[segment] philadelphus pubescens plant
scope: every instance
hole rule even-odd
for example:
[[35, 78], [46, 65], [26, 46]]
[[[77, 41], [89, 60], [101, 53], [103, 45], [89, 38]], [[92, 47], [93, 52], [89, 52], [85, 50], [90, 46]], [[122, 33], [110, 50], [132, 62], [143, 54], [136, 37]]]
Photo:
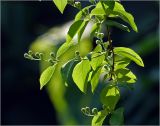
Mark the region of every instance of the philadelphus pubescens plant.
[[[64, 64], [61, 69], [61, 74], [66, 84], [74, 82], [81, 92], [86, 93], [88, 85], [91, 84], [91, 89], [94, 94], [99, 81], [100, 76], [103, 75], [103, 82], [107, 82], [106, 87], [104, 87], [100, 93], [100, 99], [102, 106], [101, 111], [94, 107], [92, 110], [88, 107], [82, 108], [81, 111], [87, 116], [93, 116], [92, 122], [92, 126], [100, 126], [108, 115], [110, 115], [109, 125], [119, 125], [123, 124], [124, 119], [123, 114], [124, 109], [121, 107], [116, 109], [116, 105], [120, 98], [120, 86], [125, 86], [129, 83], [135, 83], [137, 79], [135, 75], [127, 67], [130, 63], [132, 61], [138, 65], [144, 67], [143, 62], [141, 58], [136, 52], [129, 48], [125, 47], [112, 47], [111, 33], [110, 31], [111, 27], [116, 27], [120, 29], [125, 31], [130, 32], [129, 28], [122, 24], [114, 20], [119, 18], [130, 25], [132, 29], [136, 32], [138, 32], [138, 30], [132, 15], [126, 11], [120, 1], [98, 0], [90, 0], [90, 5], [82, 8], [80, 1], [68, 0], [53, 0], [53, 1], [62, 14], [67, 4], [68, 4], [80, 10], [76, 15], [73, 23], [70, 27], [66, 36], [66, 41], [58, 50], [56, 54], [52, 53], [50, 54], [50, 58], [46, 60], [43, 58], [43, 54], [38, 52], [34, 54], [30, 51], [24, 54], [25, 58], [33, 60], [44, 60], [51, 63], [52, 65], [45, 69], [41, 75], [40, 80], [40, 88], [42, 89], [51, 79], [56, 67], [61, 61], [60, 56], [64, 54], [66, 50], [73, 46], [78, 46], [77, 50], [75, 53], [75, 57]], [[79, 51], [79, 44], [81, 40], [82, 35], [86, 27], [89, 22], [92, 22], [93, 24], [90, 35], [91, 37], [95, 37], [97, 40], [95, 41], [97, 45], [94, 49], [85, 56], [82, 57]], [[102, 27], [106, 27], [106, 35], [101, 32]], [[76, 43], [72, 41], [72, 40], [76, 34], [78, 38]], [[106, 43], [104, 40], [104, 36], [106, 36], [108, 41]]]

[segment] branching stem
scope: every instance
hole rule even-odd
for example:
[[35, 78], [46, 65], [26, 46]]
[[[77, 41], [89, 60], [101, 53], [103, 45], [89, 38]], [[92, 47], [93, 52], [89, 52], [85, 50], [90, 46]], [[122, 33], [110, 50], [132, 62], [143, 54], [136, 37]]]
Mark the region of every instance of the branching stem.
[[114, 52], [111, 39], [110, 35], [110, 31], [108, 25], [107, 28], [107, 35], [109, 43], [109, 51], [113, 52], [112, 53], [112, 60], [113, 62], [112, 67], [111, 76], [110, 80], [112, 80], [112, 75], [114, 74], [112, 74], [114, 71]]

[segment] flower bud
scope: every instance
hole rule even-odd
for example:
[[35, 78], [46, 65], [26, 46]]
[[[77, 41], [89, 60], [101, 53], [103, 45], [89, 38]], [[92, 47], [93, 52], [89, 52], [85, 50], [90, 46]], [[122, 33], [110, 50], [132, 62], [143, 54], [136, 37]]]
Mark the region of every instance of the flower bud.
[[41, 59], [43, 59], [43, 53], [39, 53], [40, 60]]
[[86, 114], [90, 114], [90, 109], [91, 108], [87, 107], [84, 109], [86, 110]]
[[95, 32], [95, 36], [97, 37], [98, 36], [98, 32]]
[[96, 115], [98, 114], [98, 112], [97, 108], [93, 108], [92, 111], [93, 114]]
[[24, 57], [25, 58], [30, 59], [30, 57], [27, 52], [26, 54], [25, 52]]
[[102, 39], [104, 37], [104, 33], [98, 33], [97, 36], [97, 38]]
[[77, 52], [76, 50], [75, 55], [79, 56], [80, 54], [78, 50]]
[[55, 58], [55, 54], [56, 53], [52, 52], [50, 54], [51, 57]]
[[86, 109], [85, 108], [81, 108], [82, 113], [85, 114], [86, 113]]
[[75, 2], [75, 6], [76, 8], [81, 9], [81, 3], [79, 2]]
[[40, 58], [40, 55], [39, 54], [41, 53], [37, 52], [35, 53], [35, 57]]
[[96, 44], [101, 44], [101, 41], [100, 40], [96, 40]]
[[51, 59], [48, 59], [48, 62], [53, 64], [55, 62]]
[[28, 52], [29, 55], [32, 55], [33, 53], [30, 49]]

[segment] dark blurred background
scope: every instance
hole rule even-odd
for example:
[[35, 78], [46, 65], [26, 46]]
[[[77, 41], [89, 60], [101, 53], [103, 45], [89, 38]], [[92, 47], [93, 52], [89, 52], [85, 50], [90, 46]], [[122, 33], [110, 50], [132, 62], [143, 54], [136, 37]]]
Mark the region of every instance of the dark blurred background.
[[[61, 124], [61, 122], [57, 119], [55, 110], [51, 103], [45, 90], [40, 91], [38, 79], [39, 77], [39, 67], [37, 62], [31, 62], [23, 58], [23, 54], [27, 51], [32, 42], [39, 36], [46, 32], [50, 28], [64, 23], [72, 19], [77, 11], [71, 7], [67, 7], [65, 10], [64, 15], [61, 15], [52, 2], [24, 2], [20, 1], [8, 2], [3, 1], [1, 4], [1, 52], [2, 62], [1, 101], [1, 124]], [[138, 78], [134, 91], [124, 91], [122, 94], [121, 100], [119, 104], [125, 107], [125, 124], [136, 125], [159, 125], [159, 1], [150, 1], [122, 2], [122, 3], [128, 12], [131, 12], [134, 16], [140, 33], [130, 32], [132, 33], [126, 33], [116, 29], [112, 31], [112, 36], [115, 46], [127, 46], [132, 48], [139, 53], [144, 61], [145, 67], [141, 68], [135, 65], [131, 65], [131, 68]]]

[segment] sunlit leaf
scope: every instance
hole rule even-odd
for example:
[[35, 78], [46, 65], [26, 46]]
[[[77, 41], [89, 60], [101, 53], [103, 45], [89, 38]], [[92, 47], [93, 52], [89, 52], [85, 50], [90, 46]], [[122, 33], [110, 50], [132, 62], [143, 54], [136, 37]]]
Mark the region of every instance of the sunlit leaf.
[[94, 71], [95, 70], [96, 70], [97, 67], [98, 69], [99, 65], [100, 67], [105, 58], [105, 55], [100, 53], [92, 53], [91, 59], [90, 63]]
[[92, 27], [90, 35], [91, 38], [93, 38], [95, 34], [95, 32], [98, 32], [100, 28], [100, 24], [99, 23], [95, 23]]
[[91, 11], [91, 15], [106, 15], [105, 10], [104, 12], [103, 8], [95, 8]]
[[101, 72], [102, 67], [101, 67], [99, 68], [98, 68], [94, 71], [93, 71], [91, 79], [90, 83], [91, 81], [92, 91], [93, 93], [96, 88], [98, 84]]
[[108, 20], [104, 23], [108, 26], [113, 26], [125, 31], [130, 32], [129, 28], [126, 26], [115, 21], [109, 20]]
[[49, 82], [55, 70], [56, 64], [52, 65], [54, 66], [50, 66], [43, 71], [40, 77], [40, 89], [44, 88], [42, 87], [44, 86]]
[[91, 80], [91, 76], [92, 78], [93, 71], [90, 71], [88, 78], [88, 80], [86, 81], [90, 82]]
[[132, 16], [133, 15], [125, 11], [119, 10], [111, 12], [113, 15], [117, 15], [123, 20], [129, 24], [135, 32], [139, 32], [138, 31], [137, 27], [134, 21], [134, 17]]
[[89, 22], [90, 21], [84, 21], [82, 24], [80, 29], [78, 33], [78, 42], [80, 42], [80, 40], [84, 31], [86, 27]]
[[76, 21], [71, 25], [67, 34], [66, 41], [68, 44], [78, 32], [80, 29], [83, 23], [83, 20], [79, 20], [77, 21]]
[[123, 82], [131, 83], [135, 83], [137, 78], [136, 77], [128, 68], [122, 68], [117, 70], [116, 69], [115, 73], [117, 77], [118, 82], [124, 83]]
[[103, 122], [108, 114], [109, 112], [106, 110], [101, 110], [103, 111], [99, 111], [98, 114], [93, 117], [92, 122], [92, 126], [102, 126]]
[[93, 52], [101, 52], [102, 51], [102, 47], [99, 43], [94, 49]]
[[63, 12], [67, 4], [67, 0], [53, 0], [53, 1], [58, 9], [59, 9], [59, 10], [63, 15]]
[[115, 54], [121, 55], [130, 59], [136, 63], [138, 65], [144, 67], [144, 64], [141, 58], [136, 52], [129, 48], [123, 47], [115, 47], [114, 50]]
[[73, 71], [72, 76], [74, 81], [80, 90], [85, 93], [87, 89], [87, 81], [90, 70], [91, 69], [89, 60], [82, 60], [81, 62], [76, 65]]
[[62, 45], [61, 46], [58, 50], [56, 56], [59, 57], [65, 53], [66, 51], [74, 46], [76, 46], [78, 45], [72, 42], [68, 43], [65, 43]]
[[106, 87], [101, 91], [100, 97], [101, 103], [107, 106], [107, 108], [112, 109], [110, 110], [114, 110], [114, 109], [120, 97], [120, 93], [118, 87], [110, 85]]
[[124, 121], [124, 117], [123, 112], [124, 114], [124, 108], [119, 108], [117, 109], [113, 112], [109, 121], [109, 124], [112, 125], [123, 125]]
[[92, 17], [94, 15], [106, 15], [110, 17], [116, 17], [114, 18], [118, 17], [125, 21], [126, 22], [131, 26], [134, 31], [138, 32], [137, 26], [136, 25], [134, 21], [134, 17], [132, 16], [133, 15], [125, 11], [124, 7], [118, 2], [115, 2], [114, 8], [109, 5], [105, 4], [102, 4], [105, 6], [101, 6], [103, 5], [99, 2], [96, 6], [91, 12]]
[[94, 6], [92, 5], [85, 7], [80, 11], [76, 14], [75, 19], [75, 21], [81, 20], [83, 18], [83, 14], [86, 9], [88, 10], [89, 9]]
[[62, 66], [61, 71], [62, 76], [63, 80], [66, 80], [64, 81], [68, 84], [67, 85], [70, 83], [73, 83], [72, 74], [73, 70], [75, 66], [78, 62], [79, 61], [76, 61], [73, 59], [69, 61]]
[[114, 69], [115, 70], [127, 67], [130, 63], [131, 60], [128, 58], [121, 56], [120, 56], [116, 54], [115, 53], [115, 57], [113, 58], [115, 58]]

